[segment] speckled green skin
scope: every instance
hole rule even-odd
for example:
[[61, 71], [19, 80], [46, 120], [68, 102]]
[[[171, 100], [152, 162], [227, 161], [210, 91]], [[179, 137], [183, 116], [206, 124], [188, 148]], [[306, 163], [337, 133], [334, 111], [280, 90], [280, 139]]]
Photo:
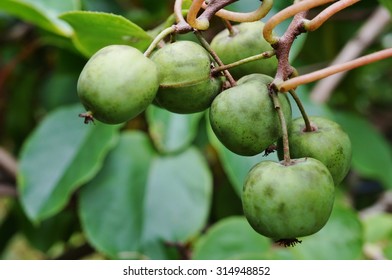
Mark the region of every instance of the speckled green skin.
[[269, 161], [265, 161], [261, 162], [252, 168], [248, 174], [244, 184], [242, 197], [243, 211], [248, 221], [255, 231], [263, 235], [277, 240], [282, 239], [292, 239], [313, 234], [320, 230], [326, 223], [329, 218], [333, 207], [334, 199], [334, 185], [333, 180], [328, 170], [320, 161], [310, 158], [296, 159], [294, 164], [287, 166], [277, 162]]
[[[217, 34], [211, 42], [212, 49], [216, 52], [225, 65], [251, 56], [259, 54], [265, 51], [273, 50], [269, 43], [263, 38], [262, 33], [264, 27], [264, 23], [260, 21], [255, 22], [243, 23], [236, 25], [233, 27], [236, 33], [234, 36], [230, 36], [228, 30], [226, 29]], [[243, 76], [255, 73], [259, 73], [273, 76], [277, 68], [278, 63], [277, 58], [274, 56], [268, 59], [262, 59], [237, 66], [229, 70], [232, 75], [237, 79]]]
[[[218, 139], [231, 151], [240, 155], [249, 156], [255, 155], [263, 151], [282, 136], [280, 123], [278, 115], [268, 91], [268, 84], [274, 80], [270, 77], [262, 74], [252, 74], [239, 79], [236, 87], [229, 88], [221, 93], [216, 97], [211, 105], [210, 112], [210, 122], [213, 130]], [[285, 94], [279, 93], [279, 98], [284, 115], [287, 123], [291, 122], [291, 107], [288, 99]]]
[[157, 51], [151, 56], [151, 60], [157, 65], [159, 76], [160, 86], [156, 98], [156, 103], [160, 106], [172, 112], [185, 114], [203, 111], [208, 108], [215, 97], [221, 91], [222, 79], [210, 77], [212, 61], [208, 52], [201, 46], [196, 43], [189, 41], [178, 41], [162, 48]]
[[158, 79], [158, 73], [155, 64], [138, 50], [132, 47], [123, 45], [111, 45], [100, 50], [91, 57], [80, 74], [77, 86], [78, 95], [82, 103], [86, 109], [92, 112], [94, 118], [102, 122], [110, 124], [116, 124], [121, 123], [133, 118], [146, 109], [146, 108], [154, 99], [159, 86]]
[[[352, 151], [351, 142], [348, 135], [343, 131], [339, 124], [331, 120], [320, 117], [310, 117], [310, 120], [313, 127], [318, 128], [314, 131], [310, 132], [304, 132], [305, 126], [302, 116], [301, 118], [294, 119], [288, 129], [289, 131], [289, 141], [290, 153], [293, 158], [310, 157], [320, 160], [329, 170], [334, 180], [335, 185], [339, 185], [349, 171], [351, 164]], [[282, 145], [279, 143], [279, 157], [283, 159]]]

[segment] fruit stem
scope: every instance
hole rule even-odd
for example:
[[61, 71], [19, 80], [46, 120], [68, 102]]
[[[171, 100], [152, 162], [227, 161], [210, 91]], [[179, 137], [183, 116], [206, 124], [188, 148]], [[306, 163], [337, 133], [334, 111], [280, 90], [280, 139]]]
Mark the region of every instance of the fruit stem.
[[283, 82], [278, 86], [279, 92], [286, 92], [290, 90], [295, 88], [300, 85], [309, 83], [318, 80], [322, 79], [331, 75], [350, 70], [368, 64], [391, 57], [392, 57], [392, 48], [387, 49], [363, 56], [354, 60], [340, 64], [335, 65], [313, 72], [290, 79]]
[[229, 37], [232, 37], [236, 35], [237, 33], [233, 27], [230, 21], [226, 19], [222, 19], [223, 22], [225, 26], [229, 33]]
[[167, 36], [175, 32], [176, 30], [176, 26], [174, 25], [163, 30], [157, 35], [144, 53], [145, 58], [146, 57], [149, 57], [160, 42], [161, 41]]
[[278, 96], [278, 92], [274, 87], [270, 86], [269, 88], [271, 97], [272, 97], [273, 103], [276, 111], [277, 111], [279, 119], [281, 125], [282, 135], [283, 148], [284, 156], [283, 164], [287, 166], [291, 164], [291, 161], [289, 147], [289, 141], [288, 134], [287, 125], [284, 114], [282, 110], [280, 102]]
[[[200, 31], [195, 31], [195, 33], [202, 46], [207, 50], [219, 66], [223, 66], [224, 64], [214, 50], [212, 49], [207, 41], [202, 35]], [[228, 70], [223, 70], [223, 72], [225, 76], [229, 82], [232, 87], [236, 86], [237, 83]]]
[[266, 51], [260, 54], [259, 54], [242, 59], [232, 63], [216, 67], [212, 70], [212, 74], [238, 66], [242, 64], [254, 61], [261, 59], [265, 59], [270, 58], [275, 55], [275, 51], [273, 50], [271, 51]]
[[305, 131], [303, 132], [309, 132], [313, 131], [313, 129], [310, 123], [309, 117], [308, 116], [302, 103], [300, 99], [296, 93], [295, 90], [290, 90], [289, 92], [290, 94], [293, 98], [296, 103], [298, 108], [300, 111], [305, 123]]

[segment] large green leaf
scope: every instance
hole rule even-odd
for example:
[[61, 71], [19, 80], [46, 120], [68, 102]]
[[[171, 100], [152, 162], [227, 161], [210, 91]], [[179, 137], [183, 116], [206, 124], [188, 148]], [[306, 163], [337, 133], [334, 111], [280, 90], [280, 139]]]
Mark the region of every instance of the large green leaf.
[[164, 252], [163, 241], [178, 242], [184, 242], [201, 231], [206, 221], [211, 199], [211, 176], [205, 163], [196, 149], [192, 148], [173, 156], [159, 157], [154, 150], [148, 137], [141, 132], [125, 132], [120, 139], [119, 145], [110, 153], [104, 166], [96, 178], [87, 184], [81, 191], [79, 208], [82, 224], [89, 240], [96, 248], [112, 258], [141, 258], [146, 255], [151, 258], [165, 258]]
[[156, 148], [163, 153], [168, 153], [180, 151], [190, 145], [195, 138], [197, 134], [199, 122], [203, 115], [203, 113], [189, 114], [176, 114], [155, 106], [149, 106], [146, 112], [149, 125], [149, 132]]
[[243, 186], [244, 181], [250, 169], [256, 164], [262, 161], [267, 160], [274, 160], [278, 161], [277, 154], [276, 152], [270, 154], [266, 156], [262, 153], [258, 155], [250, 157], [242, 156], [236, 154], [227, 149], [218, 139], [215, 135], [208, 120], [207, 121], [207, 131], [208, 137], [211, 143], [216, 150], [218, 154], [220, 160], [225, 171], [237, 194], [241, 197]]
[[144, 134], [137, 132], [128, 132], [122, 134], [118, 144], [108, 156], [103, 167], [96, 177], [83, 188], [81, 188], [79, 210], [82, 224], [88, 239], [99, 250], [114, 258], [120, 258], [124, 253], [136, 252], [140, 249], [143, 232], [144, 217], [143, 208], [145, 193], [149, 170], [155, 154], [149, 140]]
[[0, 0], [0, 10], [15, 16], [49, 31], [66, 36], [71, 36], [72, 30], [68, 24], [58, 18], [59, 13], [80, 9], [80, 1], [76, 0], [64, 0], [60, 1], [56, 0]]
[[156, 158], [152, 166], [149, 176], [145, 201], [145, 215], [147, 219], [145, 225], [145, 236], [146, 240], [158, 238], [174, 242], [184, 242], [203, 229], [209, 212], [212, 192], [212, 178], [210, 172], [206, 163], [197, 149], [191, 147], [180, 154]]
[[24, 144], [21, 151], [18, 178], [18, 186], [22, 205], [28, 217], [35, 222], [54, 215], [64, 207], [68, 201], [70, 196], [75, 189], [92, 178], [98, 171], [108, 151], [114, 144], [117, 137], [118, 126], [109, 126], [98, 123], [87, 127], [77, 115], [84, 110], [79, 104], [57, 110], [47, 116], [27, 140]]
[[257, 256], [261, 258], [267, 253], [271, 246], [271, 243], [269, 239], [260, 235], [253, 230], [245, 218], [241, 216], [233, 216], [219, 221], [210, 228], [206, 233], [206, 234], [199, 238], [195, 244], [192, 258], [195, 259], [215, 260], [232, 259], [242, 259], [248, 256]]
[[359, 173], [365, 177], [375, 179], [380, 181], [386, 186], [384, 187], [392, 188], [392, 152], [389, 144], [381, 134], [369, 121], [362, 117], [353, 114], [340, 112], [342, 113], [335, 113], [334, 116], [337, 122], [341, 124], [344, 130], [349, 134], [352, 144], [353, 153], [352, 162], [353, 168]]
[[118, 15], [108, 13], [83, 11], [77, 11], [73, 12], [66, 12], [59, 17], [70, 24], [74, 30], [74, 33], [72, 38], [75, 45], [81, 53], [88, 57], [92, 56], [98, 50], [108, 45], [119, 44], [132, 46], [141, 50], [145, 50], [152, 41], [152, 38], [141, 28], [135, 24], [123, 17]]
[[289, 250], [292, 250], [296, 259], [325, 260], [354, 260], [362, 258], [362, 250], [364, 242], [363, 237], [363, 228], [356, 212], [346, 206], [335, 204], [335, 205], [330, 218], [326, 225], [320, 231], [313, 235], [307, 237], [301, 238], [302, 243]]

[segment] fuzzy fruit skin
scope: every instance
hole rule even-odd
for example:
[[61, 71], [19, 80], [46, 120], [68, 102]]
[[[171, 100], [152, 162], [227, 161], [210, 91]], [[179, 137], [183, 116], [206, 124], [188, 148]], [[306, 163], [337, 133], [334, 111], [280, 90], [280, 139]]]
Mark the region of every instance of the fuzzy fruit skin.
[[188, 41], [178, 41], [165, 46], [157, 51], [151, 56], [151, 60], [156, 64], [158, 69], [160, 86], [156, 98], [156, 103], [160, 106], [172, 112], [185, 114], [203, 111], [208, 108], [215, 97], [221, 91], [222, 79], [210, 77], [212, 60], [208, 52], [201, 46], [194, 42]]
[[[295, 158], [306, 157], [311, 157], [320, 160], [329, 170], [334, 180], [336, 186], [340, 184], [347, 174], [351, 165], [352, 149], [351, 142], [349, 137], [336, 122], [325, 118], [312, 116], [313, 117], [309, 117], [312, 126], [318, 129], [311, 132], [304, 132], [305, 128], [305, 125], [302, 117], [294, 119], [288, 128], [289, 136], [289, 146], [291, 156]], [[283, 158], [283, 150], [280, 142], [278, 152], [280, 158]]]
[[157, 69], [154, 63], [135, 48], [123, 45], [112, 45], [103, 48], [93, 55], [84, 67], [79, 77], [77, 87], [78, 95], [82, 103], [87, 110], [92, 112], [94, 118], [102, 122], [110, 124], [116, 124], [124, 122], [136, 116], [147, 108], [147, 107], [154, 99], [159, 86]]
[[[278, 114], [274, 106], [268, 90], [268, 85], [274, 78], [261, 74], [252, 74], [243, 77], [237, 82], [237, 86], [228, 89], [219, 94], [214, 100], [210, 108], [210, 121], [212, 129], [217, 137], [228, 149], [237, 154], [247, 156], [252, 156], [262, 152], [269, 146], [282, 136]], [[287, 96], [280, 92], [278, 95], [287, 124], [291, 121], [291, 107]]]
[[[230, 36], [229, 31], [226, 29], [216, 35], [211, 42], [211, 47], [217, 54], [220, 57], [224, 64], [228, 64], [263, 52], [273, 50], [269, 43], [261, 35], [264, 27], [264, 23], [260, 21], [255, 21], [257, 22], [242, 23], [233, 26], [236, 35]], [[243, 76], [255, 73], [259, 73], [272, 76], [276, 71], [278, 62], [276, 57], [274, 55], [273, 57], [250, 62], [234, 67], [229, 70], [232, 75], [237, 79]]]
[[332, 177], [327, 169], [320, 161], [310, 158], [302, 158], [293, 161], [292, 165], [284, 166], [282, 162], [264, 161], [254, 166], [249, 172], [245, 181], [242, 196], [243, 211], [248, 221], [255, 231], [265, 236], [275, 240], [286, 239], [292, 239], [313, 234], [320, 230], [326, 223], [329, 218], [333, 207], [334, 199], [334, 185]]

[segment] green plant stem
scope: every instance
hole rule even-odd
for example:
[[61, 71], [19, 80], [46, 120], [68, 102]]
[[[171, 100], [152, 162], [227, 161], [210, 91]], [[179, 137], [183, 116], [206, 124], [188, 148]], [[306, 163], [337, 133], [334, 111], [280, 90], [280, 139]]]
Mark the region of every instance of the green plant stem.
[[281, 106], [278, 96], [278, 92], [271, 88], [270, 90], [270, 94], [272, 98], [275, 109], [278, 113], [279, 119], [281, 125], [282, 135], [283, 148], [284, 156], [283, 164], [287, 166], [291, 164], [291, 161], [289, 147], [289, 141], [288, 134], [287, 125]]
[[[208, 42], [206, 40], [202, 35], [200, 31], [196, 31], [195, 33], [198, 39], [201, 44], [210, 54], [219, 66], [223, 66], [224, 65], [220, 58], [210, 46]], [[228, 80], [230, 84], [232, 87], [236, 86], [237, 83], [228, 70], [223, 70], [223, 72], [225, 76]]]
[[290, 90], [289, 92], [293, 98], [296, 103], [298, 108], [300, 111], [305, 123], [305, 132], [309, 132], [313, 131], [312, 126], [311, 126], [309, 118], [302, 103], [300, 99], [294, 90]]
[[163, 30], [157, 35], [144, 53], [145, 58], [146, 57], [149, 57], [154, 50], [160, 42], [161, 41], [167, 36], [175, 32], [176, 31], [176, 27], [173, 25]]
[[212, 70], [213, 73], [215, 73], [229, 69], [240, 65], [246, 63], [258, 60], [263, 59], [269, 58], [275, 55], [275, 51], [273, 50], [271, 51], [267, 51], [260, 54], [259, 54], [242, 59], [232, 63], [220, 66], [217, 67]]

